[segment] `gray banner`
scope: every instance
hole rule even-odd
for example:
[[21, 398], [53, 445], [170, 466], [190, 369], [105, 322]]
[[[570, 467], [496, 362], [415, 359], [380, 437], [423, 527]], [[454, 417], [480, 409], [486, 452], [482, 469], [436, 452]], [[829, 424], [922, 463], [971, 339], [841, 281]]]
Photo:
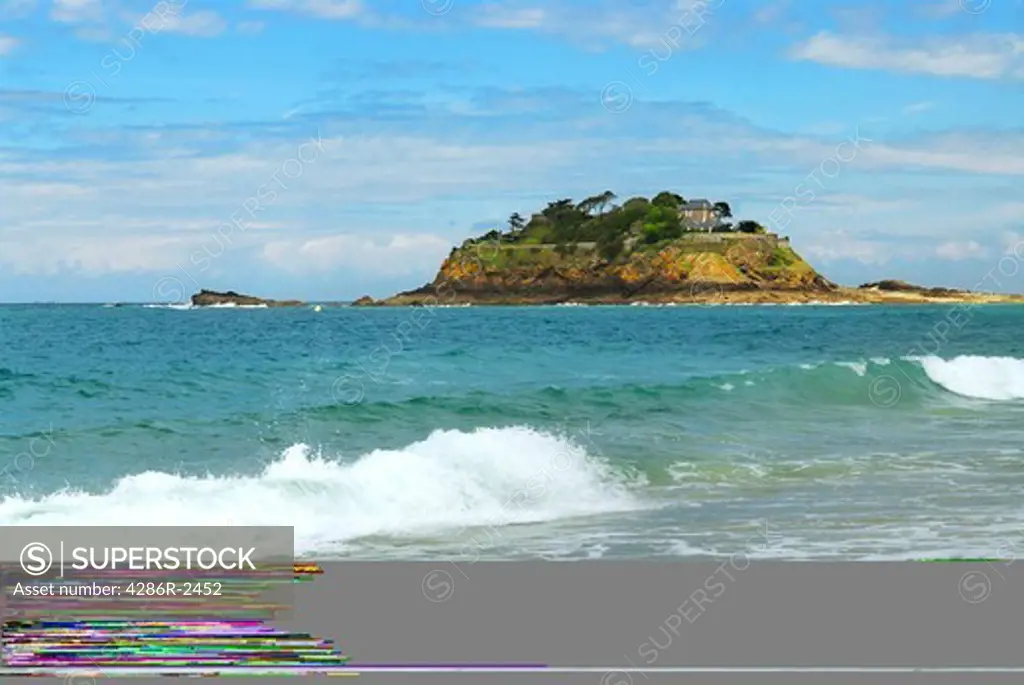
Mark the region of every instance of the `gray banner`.
[[2, 573], [4, 619], [10, 621], [126, 619], [134, 621], [146, 616], [151, 621], [216, 618], [242, 620], [269, 619], [290, 610], [293, 596], [293, 528], [284, 527], [167, 527], [0, 527], [0, 569]]
[[356, 562], [323, 564], [325, 574], [296, 593], [293, 628], [335, 638], [352, 665], [467, 664], [525, 664], [616, 669], [655, 667], [1024, 667], [1020, 638], [1024, 620], [1024, 565], [1009, 561], [988, 563], [835, 563], [753, 562], [740, 556], [723, 561], [682, 563], [588, 561], [576, 563], [503, 562], [466, 564]]
[[[1010, 561], [981, 563], [836, 563], [755, 562], [736, 556], [712, 562], [484, 562], [465, 564], [357, 562], [322, 564], [324, 575], [296, 586], [293, 616], [273, 622], [277, 627], [332, 638], [349, 660], [345, 668], [361, 674], [361, 682], [546, 682], [630, 685], [694, 678], [717, 682], [855, 683], [932, 682], [1019, 682], [1024, 670], [1019, 631], [1024, 604], [1019, 588], [1024, 566]], [[449, 668], [451, 674], [394, 671], [417, 667]], [[467, 667], [505, 669], [502, 673], [456, 672]]]

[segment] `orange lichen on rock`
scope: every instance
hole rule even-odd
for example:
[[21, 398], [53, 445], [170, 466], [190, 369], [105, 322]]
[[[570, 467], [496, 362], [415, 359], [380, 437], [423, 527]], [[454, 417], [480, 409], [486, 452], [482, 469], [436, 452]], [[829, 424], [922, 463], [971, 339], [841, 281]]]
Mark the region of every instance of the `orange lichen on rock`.
[[693, 263], [692, 255], [683, 253], [678, 249], [669, 248], [658, 252], [652, 261], [652, 265], [658, 276], [666, 281], [682, 282], [687, 279], [692, 269]]
[[438, 277], [450, 281], [460, 281], [469, 279], [482, 271], [476, 260], [465, 259], [447, 258], [443, 264]]
[[694, 258], [693, 267], [689, 275], [690, 281], [730, 284], [750, 283], [751, 279], [740, 271], [737, 267], [732, 264], [722, 255], [711, 253], [703, 253]]
[[620, 280], [626, 283], [636, 283], [644, 279], [644, 278], [636, 264], [631, 263], [621, 267], [615, 271], [616, 274]]

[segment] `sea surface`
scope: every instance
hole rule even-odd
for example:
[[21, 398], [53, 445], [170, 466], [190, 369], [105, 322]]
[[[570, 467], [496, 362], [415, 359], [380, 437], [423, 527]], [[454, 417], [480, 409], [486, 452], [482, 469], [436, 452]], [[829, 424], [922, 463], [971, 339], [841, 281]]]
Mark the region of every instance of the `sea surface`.
[[0, 525], [294, 525], [298, 552], [317, 558], [442, 558], [503, 559], [674, 558], [737, 553], [787, 559], [902, 559], [944, 556], [1004, 556], [1024, 543], [1024, 306], [748, 306], [459, 308], [189, 309], [156, 306], [0, 305]]

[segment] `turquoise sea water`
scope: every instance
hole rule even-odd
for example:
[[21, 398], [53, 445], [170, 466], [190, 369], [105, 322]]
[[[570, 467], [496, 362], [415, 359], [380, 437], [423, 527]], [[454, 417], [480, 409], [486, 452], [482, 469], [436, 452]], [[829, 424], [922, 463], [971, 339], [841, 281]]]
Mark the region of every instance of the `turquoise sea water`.
[[86, 305], [0, 306], [0, 525], [101, 524], [294, 524], [298, 549], [305, 554], [326, 557], [421, 558], [458, 555], [486, 558], [673, 557], [736, 552], [784, 558], [915, 558], [931, 556], [998, 556], [1024, 543], [1020, 494], [1024, 485], [1024, 307], [987, 306], [970, 309], [930, 306], [573, 307], [406, 309], [190, 309]]

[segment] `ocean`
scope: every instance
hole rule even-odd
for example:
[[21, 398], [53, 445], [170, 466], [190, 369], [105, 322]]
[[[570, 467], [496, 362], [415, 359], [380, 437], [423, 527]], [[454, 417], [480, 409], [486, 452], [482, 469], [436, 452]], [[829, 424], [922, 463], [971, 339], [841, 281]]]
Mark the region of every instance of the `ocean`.
[[512, 559], [677, 558], [738, 553], [785, 559], [906, 559], [947, 556], [1003, 556], [1024, 542], [1024, 349], [1024, 306], [738, 306], [616, 307], [189, 309], [156, 306], [0, 305], [0, 525], [294, 525], [298, 553], [315, 559]]

